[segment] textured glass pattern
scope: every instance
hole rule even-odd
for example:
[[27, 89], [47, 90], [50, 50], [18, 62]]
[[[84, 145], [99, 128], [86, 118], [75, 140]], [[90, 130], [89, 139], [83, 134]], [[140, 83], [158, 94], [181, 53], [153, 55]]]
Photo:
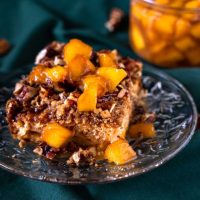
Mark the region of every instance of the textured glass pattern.
[[159, 166], [171, 158], [181, 150], [190, 140], [194, 132], [197, 119], [197, 114], [196, 107], [193, 100], [189, 94], [180, 83], [168, 76], [158, 71], [149, 69], [144, 71], [143, 83], [148, 92], [146, 99], [149, 111], [156, 113], [157, 117], [155, 124], [157, 133], [157, 137], [143, 141], [130, 141], [130, 143], [134, 148], [138, 142], [141, 142], [140, 148], [135, 148], [138, 155], [137, 159], [124, 165], [118, 166], [104, 162], [99, 163], [99, 166], [83, 166], [77, 167], [67, 166], [63, 160], [50, 161], [40, 157], [32, 152], [33, 147], [30, 145], [23, 149], [19, 149], [17, 141], [13, 140], [9, 132], [5, 119], [5, 102], [11, 95], [13, 87], [16, 82], [20, 77], [20, 72], [6, 79], [0, 81], [0, 166], [14, 173], [35, 179], [45, 181], [69, 184], [92, 183], [98, 183], [109, 182], [135, 176], [141, 174]]

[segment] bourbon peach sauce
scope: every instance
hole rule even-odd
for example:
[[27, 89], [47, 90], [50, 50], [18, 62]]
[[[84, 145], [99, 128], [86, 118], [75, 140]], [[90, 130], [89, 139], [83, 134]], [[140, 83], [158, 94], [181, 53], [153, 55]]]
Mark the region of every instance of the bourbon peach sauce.
[[161, 66], [173, 67], [178, 66], [196, 66], [200, 65], [200, 0], [154, 0], [150, 1], [140, 0], [132, 0], [131, 4], [130, 17], [130, 42], [133, 49], [137, 53], [148, 61]]
[[65, 44], [54, 41], [41, 51], [36, 58], [36, 64], [28, 76], [18, 82], [13, 93], [13, 97], [8, 101], [6, 106], [7, 118], [10, 130], [14, 138], [18, 139], [21, 147], [30, 141], [35, 144], [34, 152], [49, 159], [65, 155], [67, 164], [76, 164], [85, 163], [94, 164], [96, 159], [104, 159], [117, 164], [123, 164], [136, 158], [136, 153], [129, 144], [126, 138], [126, 133], [129, 124], [130, 118], [137, 114], [136, 119], [141, 119], [131, 125], [128, 133], [130, 137], [135, 138], [142, 136], [144, 138], [150, 138], [155, 136], [155, 131], [153, 125], [153, 121], [149, 122], [145, 110], [141, 111], [138, 107], [143, 107], [143, 102], [140, 94], [144, 94], [142, 86], [142, 64], [130, 58], [124, 58], [115, 50], [106, 50], [96, 51], [89, 45], [78, 39], [73, 39]]

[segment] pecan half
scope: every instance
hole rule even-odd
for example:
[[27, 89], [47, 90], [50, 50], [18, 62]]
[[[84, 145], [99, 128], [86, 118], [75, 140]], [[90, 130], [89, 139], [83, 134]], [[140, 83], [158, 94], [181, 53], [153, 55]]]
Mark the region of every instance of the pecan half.
[[105, 23], [105, 27], [111, 32], [115, 31], [118, 26], [119, 28], [120, 23], [121, 25], [122, 19], [123, 19], [125, 15], [123, 11], [121, 9], [117, 8], [113, 8], [110, 13], [110, 15], [109, 20]]
[[6, 53], [7, 53], [10, 48], [10, 45], [8, 41], [4, 39], [0, 39], [0, 55], [2, 55]]

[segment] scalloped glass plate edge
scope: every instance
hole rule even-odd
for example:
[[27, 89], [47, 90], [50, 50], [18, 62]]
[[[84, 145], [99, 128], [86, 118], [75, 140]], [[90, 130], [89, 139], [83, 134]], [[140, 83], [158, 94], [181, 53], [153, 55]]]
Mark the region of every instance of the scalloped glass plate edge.
[[[58, 183], [63, 184], [74, 184], [97, 183], [105, 183], [122, 180], [140, 175], [160, 166], [172, 158], [184, 148], [188, 143], [191, 139], [195, 131], [196, 126], [197, 122], [197, 109], [193, 99], [189, 92], [186, 89], [180, 82], [168, 75], [156, 69], [150, 67], [146, 68], [145, 66], [144, 73], [144, 79], [148, 79], [148, 77], [154, 77], [156, 81], [156, 79], [162, 79], [162, 81], [167, 81], [178, 89], [183, 92], [187, 99], [191, 110], [191, 121], [189, 121], [190, 128], [186, 138], [180, 141], [179, 146], [175, 148], [172, 152], [165, 154], [167, 155], [161, 153], [161, 155], [158, 160], [157, 158], [149, 161], [147, 160], [147, 166], [142, 167], [142, 159], [147, 159], [141, 156], [141, 165], [139, 164], [137, 168], [137, 163], [126, 164], [121, 167], [115, 166], [111, 164], [107, 167], [100, 169], [95, 177], [89, 177], [90, 171], [85, 173], [83, 168], [83, 174], [86, 173], [86, 175], [81, 176], [78, 168], [78, 174], [74, 175], [77, 171], [76, 172], [71, 169], [66, 169], [66, 178], [63, 172], [62, 176], [63, 177], [59, 178], [59, 170], [55, 170], [51, 169], [49, 172], [58, 173], [58, 177], [49, 175], [47, 171], [40, 174], [40, 169], [38, 169], [38, 172], [31, 172], [29, 173], [19, 168], [18, 169], [13, 166], [0, 162], [0, 167], [15, 174], [20, 175], [33, 179], [42, 181]], [[4, 155], [2, 153], [0, 150], [0, 157]], [[136, 166], [137, 170], [133, 170], [135, 164]], [[122, 174], [120, 171], [121, 169], [125, 171]], [[69, 171], [72, 171], [72, 175], [69, 175]], [[109, 169], [112, 175], [108, 174]], [[105, 175], [101, 177], [101, 172]], [[46, 165], [45, 160], [42, 164]], [[43, 159], [40, 159], [40, 162], [43, 162]], [[144, 80], [147, 81], [149, 80]], [[48, 166], [47, 167], [48, 170]]]

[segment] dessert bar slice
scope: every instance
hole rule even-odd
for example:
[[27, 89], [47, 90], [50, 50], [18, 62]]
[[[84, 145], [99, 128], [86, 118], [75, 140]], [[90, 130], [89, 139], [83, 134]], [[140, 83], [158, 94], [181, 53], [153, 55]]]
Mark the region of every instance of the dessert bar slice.
[[36, 57], [35, 65], [30, 73], [16, 84], [13, 96], [7, 103], [6, 108], [8, 124], [13, 137], [19, 140], [19, 144], [23, 147], [27, 142], [33, 142], [36, 146], [34, 152], [51, 159], [62, 153], [68, 155], [68, 163], [79, 163], [82, 159], [93, 163], [96, 157], [101, 157], [108, 145], [115, 143], [120, 144], [124, 147], [127, 153], [123, 160], [127, 161], [135, 157], [135, 153], [125, 140], [126, 133], [131, 116], [136, 106], [141, 100], [140, 94], [143, 91], [141, 82], [142, 72], [142, 67], [141, 63], [129, 58], [122, 58], [116, 50], [104, 50], [96, 51], [90, 46], [77, 39], [72, 39], [66, 44], [57, 42], [53, 42], [43, 49]]

